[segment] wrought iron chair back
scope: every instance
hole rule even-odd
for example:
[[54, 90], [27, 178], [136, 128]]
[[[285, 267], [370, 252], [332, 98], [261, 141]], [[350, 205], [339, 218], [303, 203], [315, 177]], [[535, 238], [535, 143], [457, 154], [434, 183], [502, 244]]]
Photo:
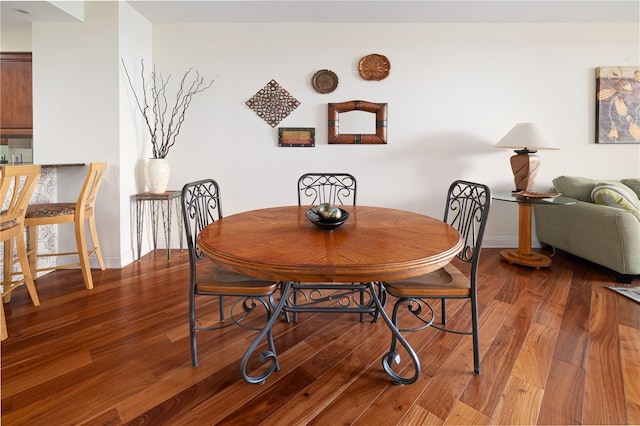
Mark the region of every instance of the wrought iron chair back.
[[318, 205], [324, 203], [329, 203], [333, 205], [356, 205], [357, 182], [353, 175], [346, 173], [306, 173], [301, 176], [298, 181], [298, 205]]
[[456, 255], [459, 259], [472, 264], [473, 270], [477, 268], [480, 251], [488, 216], [491, 198], [490, 189], [486, 185], [459, 180], [452, 183], [449, 189], [445, 208], [444, 221], [456, 229], [462, 237], [464, 242], [463, 249]]
[[198, 248], [196, 239], [198, 234], [207, 226], [211, 223], [223, 217], [220, 195], [220, 191], [218, 183], [211, 179], [206, 179], [186, 184], [183, 188], [182, 193], [182, 202], [183, 216], [191, 267], [195, 272], [195, 262], [206, 255]]

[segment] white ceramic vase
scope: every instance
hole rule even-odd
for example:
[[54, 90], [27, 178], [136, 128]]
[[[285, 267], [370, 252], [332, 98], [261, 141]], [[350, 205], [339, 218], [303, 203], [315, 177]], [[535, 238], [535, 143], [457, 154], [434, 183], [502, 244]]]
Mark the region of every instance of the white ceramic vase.
[[166, 192], [170, 174], [170, 167], [168, 161], [164, 158], [154, 158], [148, 160], [145, 164], [144, 170], [147, 187], [148, 192], [157, 194]]

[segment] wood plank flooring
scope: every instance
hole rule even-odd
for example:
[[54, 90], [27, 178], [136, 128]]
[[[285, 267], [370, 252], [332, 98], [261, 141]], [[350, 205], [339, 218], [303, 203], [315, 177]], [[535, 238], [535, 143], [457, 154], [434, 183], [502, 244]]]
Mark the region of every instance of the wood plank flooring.
[[[389, 345], [390, 333], [382, 321], [361, 323], [355, 314], [301, 314], [298, 323], [277, 322], [273, 329], [281, 367], [262, 385], [246, 384], [240, 376], [240, 359], [256, 333], [237, 327], [198, 334], [200, 367], [191, 368], [188, 338], [187, 299], [188, 259], [185, 252], [173, 251], [170, 263], [160, 250], [121, 270], [93, 271], [95, 289], [87, 292], [79, 270], [53, 272], [36, 281], [42, 306], [33, 307], [24, 288], [14, 292], [12, 301], [5, 306], [9, 336], [2, 344], [1, 374], [2, 425], [117, 425], [310, 424], [314, 425], [497, 424], [640, 424], [640, 305], [604, 287], [618, 283], [613, 272], [561, 252], [554, 255], [552, 268], [536, 270], [501, 262], [497, 249], [484, 249], [481, 261], [479, 298], [482, 366], [480, 376], [472, 375], [472, 338], [429, 330], [407, 336], [422, 361], [422, 373], [416, 384], [395, 387], [381, 367], [381, 357]], [[448, 305], [450, 325], [469, 327], [468, 304], [460, 302]], [[208, 319], [216, 321], [218, 299], [206, 298], [198, 306]]]

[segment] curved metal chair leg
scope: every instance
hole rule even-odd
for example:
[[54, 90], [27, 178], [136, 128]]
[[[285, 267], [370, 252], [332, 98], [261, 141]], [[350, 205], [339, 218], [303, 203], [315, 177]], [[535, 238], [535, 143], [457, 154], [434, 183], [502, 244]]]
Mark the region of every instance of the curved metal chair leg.
[[[290, 319], [289, 312], [285, 310], [287, 309], [283, 309], [282, 313], [284, 317], [286, 322], [289, 323], [291, 322], [291, 317]], [[281, 288], [280, 293], [282, 298], [282, 285], [285, 283], [281, 282], [280, 281]], [[285, 298], [285, 304], [283, 307], [287, 305], [286, 300]]]
[[446, 300], [447, 299], [443, 298], [441, 300], [441, 321], [442, 325], [446, 325], [447, 320], [446, 317]]
[[[375, 286], [376, 284], [378, 288], [378, 296], [380, 300], [383, 307], [386, 306], [387, 298], [387, 294], [383, 284], [383, 282], [374, 282]], [[372, 315], [373, 315], [373, 322], [375, 323], [381, 314], [379, 313], [377, 309]]]
[[[272, 326], [278, 318], [286, 301], [292, 282], [282, 282], [281, 298], [264, 327], [246, 351], [241, 362], [241, 372], [244, 378], [248, 383], [259, 384], [263, 384], [266, 379], [274, 372], [280, 369], [273, 341], [272, 332]], [[247, 371], [247, 366], [249, 359], [257, 347], [265, 336], [267, 336], [269, 346], [269, 350], [261, 353], [259, 359], [261, 363], [265, 363], [268, 359], [270, 363], [264, 372], [255, 376], [250, 376]]]
[[224, 322], [225, 320], [225, 309], [224, 298], [223, 296], [219, 296], [219, 310], [220, 322]]
[[479, 376], [480, 372], [480, 362], [479, 327], [479, 320], [478, 315], [477, 302], [474, 295], [471, 299], [472, 323], [472, 337], [473, 341], [474, 361], [474, 374]]
[[[420, 362], [417, 355], [406, 339], [401, 335], [395, 323], [396, 309], [394, 306], [394, 321], [389, 317], [385, 310], [381, 300], [376, 292], [374, 287], [375, 283], [371, 282], [369, 287], [380, 314], [392, 333], [392, 341], [390, 349], [383, 357], [382, 361], [383, 367], [387, 374], [391, 377], [395, 384], [409, 384], [413, 383], [418, 379], [421, 369]], [[400, 356], [396, 351], [397, 341], [403, 346], [409, 355], [414, 367], [414, 374], [410, 377], [404, 377], [394, 372], [392, 367], [394, 362], [400, 364]]]
[[195, 301], [195, 294], [191, 291], [189, 301], [190, 306], [189, 313], [190, 340], [191, 352], [192, 366], [196, 368], [199, 364], [197, 353], [197, 346], [195, 324], [196, 324]]
[[[293, 306], [296, 307], [298, 303], [297, 299], [298, 293], [298, 292], [294, 290], [293, 295]], [[298, 312], [293, 312], [293, 322], [296, 323], [297, 323], [298, 319]]]

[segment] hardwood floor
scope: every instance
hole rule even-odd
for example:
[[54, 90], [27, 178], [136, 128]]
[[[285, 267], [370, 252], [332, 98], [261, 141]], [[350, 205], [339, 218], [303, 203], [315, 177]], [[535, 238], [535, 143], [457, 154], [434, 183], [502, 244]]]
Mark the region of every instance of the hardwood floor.
[[[383, 321], [360, 323], [357, 315], [301, 314], [297, 324], [278, 321], [273, 329], [281, 367], [264, 385], [246, 384], [240, 376], [240, 358], [256, 333], [237, 327], [198, 334], [200, 367], [190, 367], [187, 318], [187, 287], [188, 261], [186, 253], [174, 252], [170, 263], [160, 250], [121, 270], [93, 271], [95, 289], [86, 291], [80, 270], [56, 271], [37, 280], [41, 307], [33, 307], [25, 289], [14, 291], [12, 301], [5, 305], [9, 338], [2, 342], [2, 424], [7, 425], [71, 425], [165, 424], [178, 425], [249, 424], [377, 424], [640, 424], [640, 305], [604, 287], [617, 283], [613, 272], [560, 252], [549, 269], [536, 270], [501, 262], [497, 249], [483, 250], [479, 296], [482, 363], [480, 376], [472, 375], [472, 338], [429, 330], [407, 336], [424, 364], [418, 382], [407, 386], [394, 386], [382, 369], [381, 356], [387, 350], [391, 336]], [[448, 304], [450, 324], [468, 326], [468, 304]], [[209, 298], [199, 308], [215, 321], [218, 300]]]

